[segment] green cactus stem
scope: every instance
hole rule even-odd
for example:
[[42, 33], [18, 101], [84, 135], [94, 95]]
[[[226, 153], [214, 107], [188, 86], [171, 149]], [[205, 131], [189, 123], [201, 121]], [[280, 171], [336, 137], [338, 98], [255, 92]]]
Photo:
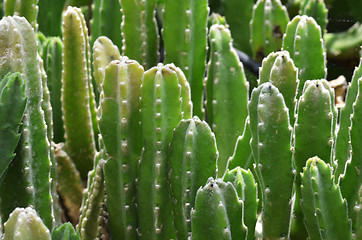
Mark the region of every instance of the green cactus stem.
[[206, 119], [215, 134], [219, 152], [218, 167], [218, 176], [220, 177], [225, 173], [229, 157], [233, 154], [235, 144], [237, 139], [243, 132], [247, 115], [248, 89], [248, 85], [245, 78], [243, 67], [238, 58], [232, 46], [232, 42], [229, 29], [222, 25], [213, 25], [210, 29], [210, 39], [211, 45], [210, 60], [208, 68], [208, 74], [206, 82]]
[[207, 49], [207, 19], [208, 13], [207, 0], [166, 0], [165, 2], [163, 20], [163, 35], [165, 50], [165, 63], [173, 63], [182, 69], [190, 85], [191, 91], [191, 96], [193, 104], [193, 111], [195, 115], [202, 119], [204, 114], [203, 111], [203, 81], [205, 73], [205, 65]]
[[120, 0], [94, 0], [92, 6], [92, 14], [91, 27], [92, 31], [91, 36], [91, 45], [93, 45], [97, 38], [101, 36], [107, 37], [113, 40], [120, 50], [122, 47], [122, 33], [120, 29], [121, 27], [122, 16], [121, 9]]
[[170, 150], [168, 156], [168, 173], [170, 188], [170, 194], [172, 203], [175, 229], [177, 239], [188, 239], [191, 235], [191, 210], [195, 205], [196, 193], [198, 189], [206, 184], [207, 180], [210, 176], [216, 177], [217, 156], [218, 156], [215, 137], [207, 123], [198, 119], [198, 116], [192, 119], [186, 120], [181, 120], [180, 124], [175, 128], [170, 146]]
[[158, 63], [158, 33], [155, 16], [155, 12], [156, 0], [138, 0], [132, 1], [124, 0], [120, 0], [123, 16], [121, 26], [123, 39], [122, 50], [122, 54], [137, 61], [147, 69], [148, 69], [154, 66]]
[[88, 73], [88, 45], [86, 33], [83, 24], [84, 19], [80, 12], [80, 9], [68, 7], [63, 19], [63, 70], [62, 85], [63, 89], [62, 94], [62, 107], [65, 135], [65, 147], [67, 152], [79, 171], [83, 180], [87, 179], [87, 173], [93, 168], [93, 160], [95, 153], [95, 143], [91, 110], [90, 97], [90, 77]]
[[104, 167], [105, 183], [107, 195], [106, 205], [109, 216], [108, 221], [108, 225], [113, 239], [136, 239], [138, 223], [137, 217], [136, 194], [136, 183], [138, 176], [138, 167], [142, 149], [142, 133], [140, 124], [141, 118], [140, 114], [141, 104], [140, 100], [141, 94], [141, 84], [144, 71], [142, 66], [134, 60], [130, 60], [126, 57], [122, 57], [121, 59], [112, 61], [105, 69], [104, 82], [103, 80], [99, 111], [99, 125], [103, 140], [105, 151], [109, 157]]
[[5, 16], [11, 16], [15, 15], [18, 16], [22, 16], [26, 18], [36, 32], [37, 26], [37, 22], [36, 22], [38, 10], [38, 0], [4, 0], [4, 10]]
[[304, 214], [306, 228], [307, 228], [310, 239], [352, 239], [350, 223], [348, 219], [346, 201], [343, 199], [338, 185], [334, 184], [334, 180], [331, 174], [331, 167], [322, 160], [317, 157], [315, 157], [308, 160], [301, 176], [302, 182], [301, 190], [302, 194], [301, 206]]
[[50, 232], [37, 214], [35, 210], [30, 207], [26, 208], [16, 208], [11, 214], [8, 220], [5, 224], [4, 228], [5, 232], [4, 236], [4, 240], [51, 240]]
[[197, 192], [195, 206], [191, 213], [192, 217], [192, 234], [191, 239], [204, 240], [238, 239], [246, 239], [247, 228], [244, 224], [243, 217], [243, 202], [239, 199], [235, 188], [231, 182], [227, 183], [210, 178], [204, 187], [201, 187]]
[[[0, 52], [3, 53], [0, 69], [0, 79], [9, 72], [20, 72], [25, 84], [25, 94], [27, 97], [27, 104], [23, 119], [23, 124], [21, 128], [21, 137], [12, 166], [12, 170], [9, 170], [3, 184], [0, 188], [1, 194], [1, 210], [2, 220], [6, 221], [10, 213], [17, 207], [26, 207], [31, 203], [46, 226], [51, 229], [54, 221], [53, 217], [52, 200], [50, 193], [50, 166], [51, 162], [50, 155], [50, 146], [47, 136], [47, 132], [43, 110], [41, 105], [43, 93], [41, 69], [38, 59], [38, 48], [35, 34], [31, 26], [24, 17], [13, 16], [15, 17], [5, 17], [0, 22]], [[18, 192], [13, 192], [16, 188]]]
[[68, 0], [59, 0], [55, 1], [43, 0], [38, 0], [38, 5], [39, 9], [37, 18], [38, 22], [38, 30], [43, 33], [47, 36], [61, 36], [62, 32], [61, 25], [62, 27], [62, 11], [64, 10], [65, 2]]
[[280, 91], [284, 98], [285, 103], [289, 110], [290, 122], [293, 125], [295, 121], [295, 113], [294, 111], [296, 103], [295, 97], [296, 98], [299, 80], [298, 79], [298, 70], [295, 66], [293, 60], [289, 57], [289, 52], [285, 51], [282, 51], [269, 54], [268, 57], [263, 60], [261, 69], [260, 69], [258, 85], [263, 83], [268, 82], [272, 83]]
[[348, 205], [348, 210], [349, 216], [352, 220], [352, 229], [355, 230], [359, 227], [356, 225], [357, 219], [357, 215], [354, 208], [359, 206], [359, 198], [358, 194], [360, 187], [362, 184], [362, 165], [361, 150], [359, 144], [362, 140], [361, 135], [362, 127], [361, 123], [362, 99], [362, 81], [361, 77], [358, 81], [358, 93], [355, 101], [353, 104], [353, 112], [351, 115], [351, 126], [349, 130], [351, 147], [350, 158], [346, 163], [345, 170], [339, 181], [343, 197], [347, 199]]
[[301, 11], [301, 15], [306, 15], [314, 18], [319, 26], [320, 26], [322, 35], [323, 36], [326, 31], [326, 27], [328, 22], [328, 10], [325, 4], [325, 0], [304, 0], [301, 6], [300, 7]]
[[169, 239], [174, 237], [173, 223], [171, 211], [171, 204], [169, 196], [169, 188], [167, 180], [167, 156], [173, 130], [179, 123], [181, 119], [187, 119], [191, 118], [192, 110], [192, 105], [190, 101], [190, 92], [189, 85], [181, 71], [177, 69], [174, 65], [160, 65], [145, 72], [142, 83], [141, 90], [141, 123], [144, 140], [144, 147], [140, 162], [140, 172], [138, 184], [138, 193], [139, 227], [140, 239]]
[[269, 55], [271, 53], [280, 50], [282, 46], [282, 41], [283, 35], [286, 31], [286, 28], [289, 21], [289, 18], [287, 10], [285, 6], [283, 6], [280, 0], [258, 0], [256, 4], [254, 5], [252, 18], [250, 23], [251, 33], [251, 40], [253, 51], [253, 58], [260, 62], [262, 61], [264, 57]]
[[0, 183], [3, 178], [3, 176], [10, 163], [15, 156], [14, 152], [20, 138], [19, 129], [25, 108], [26, 104], [25, 88], [25, 84], [23, 79], [20, 73], [16, 73], [12, 74], [8, 73], [0, 82], [0, 124], [1, 128], [0, 133], [0, 144], [1, 148], [0, 152], [2, 153], [0, 157]]
[[93, 48], [93, 67], [94, 71], [93, 73], [95, 81], [97, 84], [98, 88], [100, 88], [102, 83], [104, 79], [105, 69], [107, 66], [111, 61], [120, 59], [120, 53], [118, 49], [109, 38], [102, 36], [98, 38], [94, 41]]
[[294, 179], [292, 163], [292, 153], [290, 140], [291, 134], [291, 128], [289, 122], [288, 108], [285, 105], [283, 97], [275, 86], [269, 83], [264, 83], [254, 90], [249, 104], [250, 126], [252, 137], [251, 143], [253, 154], [255, 160], [258, 183], [261, 187], [262, 207], [261, 217], [263, 230], [263, 238], [270, 239], [288, 238], [291, 213], [293, 183]]
[[257, 185], [255, 182], [253, 175], [250, 170], [251, 169], [246, 170], [239, 167], [229, 171], [227, 171], [223, 178], [223, 182], [231, 182], [234, 186], [238, 194], [239, 199], [243, 202], [243, 212], [244, 222], [247, 227], [248, 231], [246, 239], [251, 239], [249, 240], [255, 239], [255, 230], [257, 219], [257, 209], [258, 205], [257, 190]]
[[294, 61], [295, 66], [298, 68], [298, 74], [299, 82], [297, 99], [299, 98], [302, 92], [305, 81], [313, 79], [325, 79], [326, 75], [326, 54], [324, 51], [324, 46], [320, 28], [313, 18], [304, 15], [302, 16], [296, 16], [288, 23], [286, 33], [283, 39], [283, 49], [289, 52], [290, 56]]
[[53, 240], [80, 240], [80, 238], [79, 233], [75, 231], [73, 226], [70, 222], [66, 222], [68, 223], [65, 223], [60, 226], [52, 231], [51, 238]]

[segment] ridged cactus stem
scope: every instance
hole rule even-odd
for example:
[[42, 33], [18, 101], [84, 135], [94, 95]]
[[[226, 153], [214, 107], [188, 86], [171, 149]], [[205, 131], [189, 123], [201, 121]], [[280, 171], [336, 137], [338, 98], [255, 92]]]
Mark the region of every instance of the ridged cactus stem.
[[22, 16], [26, 18], [27, 20], [31, 25], [36, 32], [37, 28], [37, 22], [36, 22], [38, 10], [38, 0], [4, 0], [4, 10], [5, 16], [14, 16], [12, 15]]
[[168, 155], [168, 175], [170, 186], [170, 192], [173, 209], [174, 223], [177, 239], [188, 239], [191, 235], [191, 210], [195, 205], [196, 192], [200, 187], [204, 186], [210, 176], [216, 177], [217, 156], [218, 156], [215, 137], [207, 123], [198, 119], [198, 116], [192, 119], [186, 120], [182, 120], [174, 131], [172, 140], [170, 146], [170, 151]]
[[[24, 17], [5, 17], [0, 22], [0, 53], [9, 53], [2, 58], [0, 74], [1, 78], [9, 72], [20, 72], [25, 82], [25, 94], [27, 97], [27, 105], [23, 120], [21, 142], [18, 146], [14, 165], [18, 165], [20, 169], [13, 169], [6, 182], [16, 181], [20, 181], [19, 189], [25, 188], [13, 194], [8, 191], [14, 191], [13, 185], [4, 184], [1, 188], [1, 198], [7, 201], [1, 200], [2, 207], [8, 208], [2, 212], [2, 220], [5, 221], [12, 210], [19, 204], [32, 204], [47, 227], [51, 229], [53, 224], [52, 205], [52, 199], [50, 193], [50, 145], [47, 138], [47, 128], [45, 122], [44, 113], [41, 107], [43, 92], [41, 71], [38, 59], [38, 48], [35, 34], [31, 26]], [[12, 174], [18, 171], [22, 172], [20, 177]], [[19, 198], [23, 198], [23, 193], [25, 199], [18, 202]], [[28, 183], [24, 185], [26, 181], [25, 178], [27, 178]], [[22, 196], [15, 196], [20, 193]], [[24, 194], [27, 190], [29, 194]]]
[[174, 237], [173, 222], [167, 177], [167, 157], [173, 129], [178, 125], [181, 119], [186, 119], [191, 118], [191, 112], [190, 93], [189, 86], [183, 74], [179, 74], [177, 68], [172, 65], [160, 65], [145, 72], [142, 83], [141, 90], [142, 130], [144, 138], [144, 147], [140, 162], [140, 174], [138, 184], [138, 191], [139, 227], [140, 239], [169, 239]]
[[[205, 67], [207, 47], [207, 21], [208, 11], [207, 0], [166, 0], [165, 2], [163, 20], [163, 36], [165, 48], [165, 63], [173, 63], [182, 69], [190, 85], [191, 90], [191, 94], [195, 115], [202, 119], [204, 114], [203, 111], [202, 101], [203, 97], [203, 81], [205, 73]], [[180, 27], [175, 27], [176, 25]]]
[[158, 36], [155, 13], [156, 0], [137, 0], [131, 1], [123, 0], [119, 0], [121, 4], [122, 14], [123, 14], [122, 19], [121, 27], [123, 39], [122, 54], [137, 61], [147, 69], [148, 69], [154, 66], [158, 63]]
[[211, 44], [210, 59], [208, 66], [208, 74], [206, 82], [206, 120], [215, 134], [219, 152], [218, 167], [218, 176], [220, 177], [225, 173], [227, 166], [227, 161], [234, 151], [234, 147], [237, 139], [243, 132], [247, 115], [248, 89], [248, 85], [245, 78], [243, 67], [237, 56], [235, 51], [232, 46], [232, 42], [229, 29], [222, 25], [213, 25], [210, 30], [210, 40]]
[[87, 36], [85, 34], [83, 23], [84, 19], [80, 12], [80, 9], [69, 7], [64, 15], [63, 22], [63, 70], [62, 85], [63, 89], [62, 94], [62, 107], [65, 135], [65, 147], [67, 152], [79, 171], [83, 180], [87, 179], [87, 173], [92, 169], [95, 152], [95, 143], [91, 111], [90, 96], [90, 81], [88, 70]]
[[141, 117], [140, 114], [141, 104], [140, 100], [141, 94], [141, 84], [144, 70], [142, 66], [134, 60], [130, 60], [126, 57], [122, 57], [121, 59], [112, 61], [105, 69], [104, 83], [100, 86], [102, 90], [99, 111], [99, 124], [105, 150], [109, 157], [104, 167], [105, 182], [107, 195], [106, 205], [109, 216], [108, 225], [113, 239], [136, 239], [138, 223], [136, 200], [136, 183], [138, 176], [138, 167], [142, 149], [142, 134], [140, 124]]
[[319, 26], [321, 27], [321, 32], [323, 36], [326, 31], [326, 27], [328, 22], [328, 10], [327, 8], [324, 0], [304, 0], [301, 6], [300, 7], [301, 11], [301, 15], [306, 15], [314, 18]]

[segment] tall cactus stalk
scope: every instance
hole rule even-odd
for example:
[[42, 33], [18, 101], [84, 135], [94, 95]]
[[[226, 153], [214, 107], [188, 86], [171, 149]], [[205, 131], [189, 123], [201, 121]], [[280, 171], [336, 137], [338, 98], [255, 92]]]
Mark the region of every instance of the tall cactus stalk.
[[37, 18], [38, 8], [37, 3], [38, 5], [38, 0], [4, 0], [4, 10], [5, 16], [14, 16], [12, 15], [22, 16], [26, 18], [27, 20], [31, 25], [36, 32], [37, 28]]
[[292, 155], [290, 139], [291, 135], [291, 128], [289, 122], [288, 110], [284, 102], [283, 96], [279, 93], [278, 89], [269, 83], [264, 83], [254, 90], [249, 104], [250, 126], [252, 137], [251, 144], [256, 166], [257, 175], [261, 189], [261, 195], [263, 203], [261, 216], [263, 228], [262, 231], [263, 238], [270, 239], [289, 238], [289, 232], [292, 203], [291, 199], [294, 179], [292, 163]]
[[89, 67], [88, 60], [88, 41], [87, 32], [84, 25], [84, 20], [81, 14], [80, 9], [68, 7], [63, 19], [63, 71], [62, 84], [63, 88], [62, 95], [62, 106], [65, 134], [65, 148], [67, 152], [79, 171], [83, 180], [87, 179], [87, 173], [93, 168], [93, 159], [96, 151], [91, 110], [92, 106], [90, 102], [90, 76], [88, 71]]
[[169, 239], [174, 237], [173, 222], [167, 177], [167, 156], [173, 130], [179, 123], [181, 119], [187, 119], [191, 118], [191, 107], [189, 86], [182, 72], [173, 65], [168, 65], [164, 66], [161, 64], [145, 72], [142, 83], [141, 90], [141, 113], [142, 130], [144, 138], [144, 150], [143, 148], [140, 164], [140, 174], [138, 184], [137, 202], [139, 213], [139, 227], [140, 239]]
[[[202, 119], [203, 117], [203, 81], [205, 73], [205, 66], [207, 47], [207, 19], [208, 13], [207, 0], [166, 0], [165, 2], [163, 20], [163, 36], [165, 48], [165, 63], [173, 63], [182, 69], [190, 85], [191, 91], [191, 96], [195, 115]], [[180, 27], [175, 27], [176, 25]]]
[[170, 151], [168, 155], [168, 175], [170, 186], [170, 194], [172, 203], [175, 229], [177, 239], [188, 239], [191, 235], [191, 210], [195, 205], [196, 192], [200, 187], [204, 186], [210, 176], [216, 177], [217, 156], [218, 156], [216, 145], [215, 137], [207, 123], [198, 119], [198, 116], [192, 119], [186, 120], [182, 120], [179, 125], [175, 128], [170, 146]]
[[109, 158], [105, 164], [104, 169], [105, 180], [107, 196], [106, 205], [109, 216], [108, 224], [111, 234], [114, 239], [136, 239], [138, 223], [136, 201], [136, 183], [138, 176], [138, 166], [142, 148], [142, 134], [140, 126], [141, 92], [140, 87], [144, 71], [142, 66], [138, 63], [125, 57], [120, 60], [112, 61], [105, 69], [105, 76], [103, 81], [99, 111], [99, 123], [106, 153], [108, 154]]
[[121, 26], [123, 39], [122, 54], [137, 61], [147, 69], [148, 69], [154, 66], [158, 63], [158, 36], [155, 13], [156, 0], [137, 0], [133, 1], [123, 0], [119, 0], [121, 4], [123, 17]]
[[208, 74], [206, 82], [206, 120], [215, 134], [219, 152], [218, 167], [218, 176], [220, 177], [225, 173], [227, 166], [227, 161], [234, 151], [234, 147], [237, 139], [243, 132], [247, 115], [248, 87], [245, 77], [243, 67], [238, 58], [232, 46], [232, 42], [229, 29], [222, 25], [213, 25], [210, 30], [210, 39], [211, 45], [210, 60], [208, 68]]
[[43, 95], [42, 78], [38, 57], [36, 37], [32, 27], [23, 17], [5, 17], [0, 22], [0, 52], [9, 54], [3, 55], [0, 69], [0, 77], [2, 78], [9, 72], [20, 72], [25, 82], [25, 94], [27, 97], [27, 105], [24, 115], [20, 141], [16, 151], [16, 156], [12, 163], [12, 167], [8, 171], [3, 183], [0, 188], [1, 196], [1, 209], [2, 221], [6, 221], [10, 213], [17, 207], [26, 207], [31, 203], [47, 227], [52, 230], [53, 220], [52, 200], [50, 192], [50, 166], [51, 162], [50, 157], [50, 145], [47, 136], [47, 130], [44, 115], [41, 104]]

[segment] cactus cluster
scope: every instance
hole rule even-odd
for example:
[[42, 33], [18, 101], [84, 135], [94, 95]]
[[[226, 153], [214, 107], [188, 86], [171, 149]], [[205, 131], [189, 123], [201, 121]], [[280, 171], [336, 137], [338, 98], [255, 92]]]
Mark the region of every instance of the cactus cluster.
[[344, 32], [329, 33], [327, 13], [333, 14], [335, 2], [319, 0], [112, 0], [56, 0], [5, 0], [0, 2], [3, 17], [0, 23], [0, 239], [52, 239], [56, 240], [109, 239], [168, 239], [216, 240], [225, 239], [362, 239], [362, 233], [362, 160], [361, 156], [362, 108], [362, 58], [353, 73], [343, 107], [337, 108], [335, 102], [336, 94], [331, 84], [329, 61], [350, 58], [353, 63], [360, 58], [355, 48], [362, 44], [361, 37], [354, 38], [358, 33], [358, 23]]

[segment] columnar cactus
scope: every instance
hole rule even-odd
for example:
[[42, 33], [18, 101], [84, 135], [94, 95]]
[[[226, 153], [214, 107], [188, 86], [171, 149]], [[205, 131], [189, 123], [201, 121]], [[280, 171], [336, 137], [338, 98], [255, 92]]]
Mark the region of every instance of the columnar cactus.
[[306, 15], [314, 18], [319, 26], [320, 26], [322, 35], [326, 32], [326, 26], [328, 22], [328, 10], [325, 4], [325, 0], [304, 0], [301, 5], [300, 8], [301, 15]]
[[172, 65], [160, 65], [145, 72], [142, 83], [141, 90], [141, 113], [142, 130], [144, 138], [144, 148], [141, 155], [138, 185], [137, 202], [139, 217], [139, 229], [140, 239], [169, 239], [174, 237], [173, 222], [171, 211], [171, 207], [167, 177], [167, 157], [173, 129], [177, 126], [181, 119], [188, 119], [192, 117], [189, 86], [182, 72]]
[[73, 225], [70, 223], [68, 222], [61, 225], [61, 226], [53, 230], [51, 235], [51, 239], [54, 240], [80, 240], [79, 233], [75, 231]]
[[37, 28], [37, 24], [36, 20], [37, 18], [38, 8], [37, 3], [38, 5], [38, 0], [4, 0], [4, 10], [5, 16], [14, 16], [12, 15], [22, 16], [26, 18], [27, 20], [36, 31]]
[[191, 235], [191, 210], [195, 205], [196, 192], [200, 187], [204, 186], [210, 176], [216, 177], [217, 156], [218, 156], [216, 145], [215, 137], [207, 123], [196, 118], [185, 120], [181, 120], [180, 124], [175, 128], [170, 146], [170, 151], [168, 155], [168, 175], [170, 187], [170, 194], [173, 207], [174, 225], [177, 239], [188, 239]]
[[61, 27], [62, 25], [61, 20], [62, 22], [62, 12], [64, 8], [65, 2], [68, 0], [59, 0], [55, 1], [43, 0], [38, 0], [38, 6], [39, 6], [37, 19], [38, 21], [38, 30], [43, 33], [47, 36], [61, 36], [62, 31]]
[[226, 172], [228, 158], [233, 154], [235, 143], [239, 135], [243, 133], [244, 126], [247, 115], [248, 87], [245, 77], [243, 67], [238, 58], [232, 46], [230, 32], [224, 25], [215, 25], [210, 28], [210, 41], [211, 45], [210, 54], [210, 61], [208, 65], [208, 74], [206, 82], [206, 120], [215, 134], [219, 152], [218, 167], [218, 176], [220, 177]]
[[142, 134], [140, 124], [141, 117], [140, 114], [141, 104], [140, 100], [141, 94], [141, 84], [144, 71], [142, 66], [134, 60], [129, 60], [126, 56], [118, 60], [112, 61], [105, 69], [104, 81], [101, 86], [102, 90], [99, 111], [99, 125], [103, 140], [105, 150], [109, 158], [105, 164], [104, 168], [105, 182], [107, 194], [106, 206], [109, 215], [108, 224], [112, 237], [116, 239], [137, 239], [137, 228], [136, 183], [138, 176], [138, 166], [142, 148]]
[[264, 83], [254, 90], [249, 104], [250, 126], [252, 136], [251, 145], [256, 166], [256, 170], [258, 182], [261, 189], [262, 207], [261, 217], [263, 229], [263, 238], [272, 238], [289, 237], [289, 223], [291, 215], [293, 183], [294, 179], [292, 163], [292, 155], [290, 139], [291, 135], [291, 128], [289, 122], [288, 110], [284, 102], [283, 96], [279, 93], [278, 89], [269, 83]]
[[[208, 11], [207, 0], [166, 0], [165, 2], [163, 20], [163, 35], [165, 50], [165, 63], [173, 63], [182, 69], [190, 85], [192, 101], [195, 115], [202, 119], [203, 117], [203, 81], [205, 73], [205, 66], [207, 47], [207, 21]], [[176, 25], [180, 27], [175, 27]]]
[[5, 17], [0, 22], [0, 52], [9, 54], [3, 56], [0, 69], [0, 78], [2, 78], [9, 72], [20, 72], [25, 82], [25, 94], [27, 97], [27, 105], [23, 119], [20, 142], [17, 148], [15, 157], [0, 188], [1, 196], [1, 215], [2, 221], [6, 221], [10, 213], [17, 207], [26, 207], [31, 203], [47, 227], [51, 229], [53, 224], [52, 203], [52, 199], [50, 193], [50, 166], [51, 162], [50, 157], [50, 145], [47, 136], [47, 128], [45, 122], [44, 113], [41, 105], [43, 93], [42, 78], [38, 57], [36, 37], [32, 27], [23, 17]]
[[251, 40], [253, 51], [253, 58], [260, 62], [264, 59], [263, 58], [273, 52], [280, 50], [282, 46], [282, 42], [283, 34], [285, 33], [289, 18], [287, 10], [285, 6], [283, 6], [280, 0], [258, 0], [253, 9], [253, 15], [250, 23], [251, 27]]

